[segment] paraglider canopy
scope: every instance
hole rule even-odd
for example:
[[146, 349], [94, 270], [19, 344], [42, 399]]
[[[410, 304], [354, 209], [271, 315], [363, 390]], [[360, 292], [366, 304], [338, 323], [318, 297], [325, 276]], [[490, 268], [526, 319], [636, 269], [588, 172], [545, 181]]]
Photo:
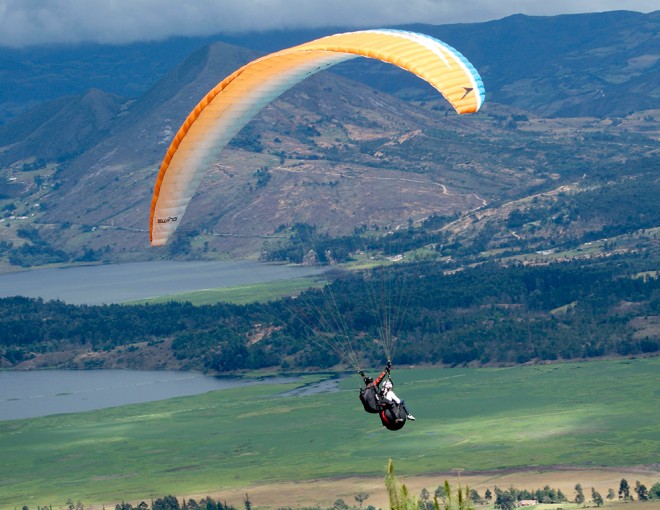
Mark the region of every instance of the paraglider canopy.
[[485, 94], [481, 79], [471, 64], [457, 51], [439, 40], [423, 34], [396, 30], [367, 30], [328, 36], [265, 56], [251, 62], [224, 79], [203, 98], [188, 116], [173, 140], [162, 162], [153, 193], [150, 220], [150, 239], [153, 246], [164, 245], [179, 225], [188, 204], [200, 183], [204, 170], [208, 168], [217, 154], [257, 113], [278, 96], [304, 79], [337, 63], [360, 56], [372, 58], [393, 64], [415, 74], [435, 87], [449, 102], [459, 114], [471, 113], [480, 110]]

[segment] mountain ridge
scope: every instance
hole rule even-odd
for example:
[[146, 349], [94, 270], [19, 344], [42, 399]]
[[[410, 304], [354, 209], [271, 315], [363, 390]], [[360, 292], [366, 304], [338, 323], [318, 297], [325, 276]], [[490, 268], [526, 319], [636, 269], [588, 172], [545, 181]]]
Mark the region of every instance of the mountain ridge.
[[[218, 35], [210, 37], [191, 38], [177, 37], [158, 42], [136, 43], [128, 45], [99, 45], [89, 44], [39, 47], [20, 49], [4, 48], [0, 60], [0, 122], [7, 121], [33, 104], [68, 95], [81, 94], [92, 88], [98, 88], [122, 97], [138, 98], [192, 52], [215, 41], [219, 41], [261, 52], [271, 52], [332, 33], [354, 30], [345, 26], [322, 29], [252, 32], [241, 35]], [[652, 51], [658, 44], [657, 27], [660, 20], [660, 10], [646, 14], [622, 10], [599, 13], [562, 15], [543, 17], [518, 14], [487, 22], [441, 25], [413, 24], [390, 27], [407, 30], [419, 30], [439, 38], [459, 49], [480, 69], [487, 82], [487, 89], [492, 95], [509, 79], [507, 75], [491, 77], [489, 67], [503, 55], [511, 55], [504, 63], [521, 75], [532, 62], [525, 54], [531, 46], [551, 54], [556, 46], [560, 52], [605, 40], [606, 45], [613, 40], [626, 41], [616, 31], [625, 29], [628, 36], [635, 32], [648, 34], [642, 47]], [[542, 34], [553, 41], [552, 46], [538, 43]], [[495, 96], [496, 102], [507, 102]], [[537, 67], [543, 69], [544, 60]], [[129, 81], [121, 76], [131, 76]], [[522, 40], [524, 45], [516, 44]]]
[[[429, 27], [424, 31], [451, 39], [470, 29], [475, 37], [456, 46], [474, 60], [488, 87], [507, 76], [517, 76], [508, 87], [495, 87], [480, 114], [458, 118], [438, 94], [431, 95], [421, 82], [396, 68], [365, 59], [310, 78], [274, 102], [239, 133], [208, 173], [181, 230], [183, 244], [204, 245], [194, 256], [233, 256], [259, 253], [261, 238], [296, 222], [313, 224], [332, 235], [344, 235], [363, 225], [393, 228], [411, 221], [416, 225], [429, 216], [463, 214], [565, 186], [577, 194], [603, 184], [598, 181], [614, 163], [631, 172], [658, 154], [658, 111], [647, 107], [657, 101], [658, 60], [644, 57], [657, 39], [659, 15], [618, 12], [599, 15], [572, 15], [551, 18], [516, 16], [482, 24]], [[69, 253], [115, 262], [164, 256], [148, 248], [146, 231], [151, 192], [160, 160], [185, 117], [206, 92], [235, 69], [262, 54], [258, 51], [218, 41], [197, 49], [137, 98], [128, 99], [98, 90], [41, 104], [0, 127], [0, 165], [9, 171], [0, 176], [0, 203], [8, 228], [0, 229], [0, 242], [5, 242], [4, 257], [27, 243], [22, 223], [39, 230], [43, 241]], [[556, 24], [575, 32], [575, 26], [597, 25], [595, 38], [577, 34], [584, 42], [567, 56], [546, 47], [551, 63], [529, 59], [542, 43], [529, 41], [530, 34], [552, 33]], [[587, 70], [576, 78], [579, 88], [568, 94], [562, 72], [582, 69], [582, 51], [607, 54], [599, 59], [600, 75]], [[518, 53], [504, 55], [490, 65], [483, 64], [502, 44], [485, 45], [482, 40], [502, 38], [511, 26], [518, 26]], [[642, 79], [636, 81], [617, 79], [632, 61]], [[507, 212], [499, 215], [499, 238], [507, 237]], [[616, 38], [640, 26], [647, 27], [626, 43]], [[518, 73], [526, 66], [536, 69], [532, 79]], [[226, 247], [220, 247], [219, 235], [236, 238]], [[620, 101], [611, 101], [612, 90], [625, 89]], [[514, 98], [507, 105], [493, 100], [497, 95]], [[607, 39], [608, 27], [618, 23], [612, 39]], [[406, 185], [385, 186], [406, 176]], [[604, 97], [593, 91], [605, 82]], [[573, 118], [557, 115], [572, 108]], [[637, 86], [647, 89], [645, 94], [636, 94]], [[388, 93], [382, 83], [395, 84]], [[372, 194], [371, 204], [362, 198]]]

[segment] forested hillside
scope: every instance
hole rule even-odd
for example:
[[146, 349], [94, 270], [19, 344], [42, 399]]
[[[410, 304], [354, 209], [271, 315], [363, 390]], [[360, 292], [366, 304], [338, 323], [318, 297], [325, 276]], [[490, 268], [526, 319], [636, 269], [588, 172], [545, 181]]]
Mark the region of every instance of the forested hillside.
[[[652, 261], [639, 260], [633, 263], [614, 257], [607, 260], [531, 266], [516, 265], [509, 268], [488, 264], [449, 273], [439, 271], [436, 263], [404, 264], [393, 270], [377, 269], [367, 275], [344, 274], [325, 289], [308, 291], [296, 299], [288, 298], [266, 304], [194, 306], [180, 303], [127, 306], [77, 306], [18, 297], [0, 299], [0, 339], [3, 365], [24, 368], [51, 366], [78, 368], [139, 367], [193, 369], [218, 372], [271, 367], [281, 369], [329, 368], [343, 362], [335, 351], [338, 337], [348, 335], [364, 366], [378, 365], [386, 361], [380, 345], [383, 309], [389, 316], [396, 343], [395, 362], [410, 364], [428, 363], [449, 365], [478, 364], [504, 364], [634, 355], [652, 355], [660, 352], [660, 281]], [[385, 290], [391, 297], [382, 309], [367, 298], [374, 290], [379, 297]]]

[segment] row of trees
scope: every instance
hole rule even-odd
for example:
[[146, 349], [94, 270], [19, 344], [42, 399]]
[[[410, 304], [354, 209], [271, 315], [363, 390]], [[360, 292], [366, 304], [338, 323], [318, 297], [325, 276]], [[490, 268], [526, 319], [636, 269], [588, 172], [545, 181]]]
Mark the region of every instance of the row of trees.
[[[571, 502], [560, 489], [554, 489], [547, 485], [543, 489], [529, 490], [513, 488], [503, 489], [495, 486], [493, 491], [487, 488], [483, 497], [474, 489], [460, 485], [455, 491], [447, 481], [437, 487], [432, 495], [424, 487], [417, 498], [410, 494], [405, 484], [401, 484], [395, 476], [393, 464], [390, 459], [386, 481], [386, 485], [390, 501], [390, 510], [474, 510], [474, 505], [492, 504], [497, 510], [512, 510], [520, 506], [522, 502], [535, 502], [543, 504], [554, 504]], [[115, 510], [236, 510], [233, 506], [217, 501], [210, 497], [206, 497], [199, 500], [182, 498], [180, 502], [175, 496], [169, 495], [164, 497], [151, 500], [151, 505], [143, 501], [136, 505], [124, 502], [115, 505]], [[636, 481], [634, 491], [637, 495], [637, 501], [660, 500], [660, 482], [654, 484], [649, 491], [640, 481]], [[337, 499], [329, 510], [341, 510], [362, 509], [364, 503], [369, 497], [369, 493], [361, 492], [353, 496], [358, 507], [349, 505], [342, 499]], [[626, 479], [622, 479], [618, 489], [618, 499], [627, 502], [635, 501], [629, 484]], [[581, 484], [576, 484], [573, 502], [585, 506], [586, 498]], [[591, 487], [591, 500], [598, 508], [604, 504], [604, 500], [600, 493]], [[66, 504], [66, 510], [84, 510], [84, 505], [79, 500], [75, 505], [70, 498]], [[252, 503], [247, 492], [242, 502], [245, 510], [252, 510]], [[613, 489], [609, 489], [606, 498], [613, 501], [617, 496]], [[52, 506], [36, 508], [38, 510], [52, 510]], [[376, 510], [374, 506], [368, 505], [365, 510]], [[23, 506], [21, 510], [29, 510], [28, 506]], [[277, 510], [293, 510], [290, 508], [281, 508]], [[321, 510], [319, 506], [312, 510]]]
[[[144, 501], [136, 505], [123, 501], [115, 505], [115, 510], [237, 510], [233, 506], [218, 501], [208, 496], [198, 501], [192, 498], [179, 500], [174, 495], [169, 495], [151, 500], [151, 505]], [[85, 510], [84, 504], [80, 501], [74, 503], [72, 499], [68, 499], [65, 505], [65, 510]], [[53, 505], [47, 506], [36, 506], [37, 510], [53, 510]], [[251, 505], [246, 494], [245, 503], [245, 510], [251, 510]], [[22, 510], [29, 510], [29, 506], [22, 506]]]
[[[526, 501], [530, 504], [542, 503], [548, 504], [568, 502], [566, 496], [559, 490], [552, 489], [548, 486], [534, 491], [519, 490], [512, 487], [506, 490], [494, 487], [494, 496], [490, 489], [485, 490], [484, 498], [481, 498], [477, 491], [463, 486], [459, 483], [458, 489], [454, 490], [447, 481], [436, 489], [432, 498], [427, 489], [422, 489], [419, 498], [410, 495], [407, 487], [396, 479], [391, 459], [388, 464], [388, 472], [386, 481], [390, 502], [390, 510], [473, 510], [475, 504], [493, 504], [497, 510], [512, 510]], [[635, 485], [635, 491], [638, 496], [638, 501], [645, 501], [651, 499], [660, 499], [660, 482], [653, 485], [650, 491], [638, 480]], [[618, 498], [623, 501], [633, 501], [627, 480], [622, 479], [619, 486]], [[575, 487], [575, 503], [584, 505], [586, 501], [582, 486], [578, 483]], [[604, 503], [602, 496], [592, 487], [591, 492], [592, 501], [599, 507]], [[614, 491], [610, 489], [607, 496], [610, 500], [614, 499]], [[359, 501], [361, 507], [363, 499]]]
[[[541, 489], [531, 490], [514, 488], [504, 489], [495, 486], [492, 492], [488, 487], [485, 491], [483, 497], [474, 489], [466, 488], [465, 494], [471, 503], [475, 505], [493, 504], [496, 509], [505, 510], [511, 510], [522, 505], [537, 504], [553, 504], [573, 502], [582, 506], [588, 501], [582, 485], [578, 483], [574, 487], [575, 493], [571, 500], [559, 489], [554, 489], [547, 485]], [[433, 510], [439, 501], [445, 504], [448, 498], [447, 486], [445, 485], [437, 487], [432, 498], [427, 489], [422, 489], [418, 500], [420, 510]], [[636, 481], [633, 491], [637, 496], [637, 501], [643, 502], [653, 499], [660, 500], [660, 482], [656, 483], [649, 490], [641, 481]], [[636, 499], [631, 493], [631, 487], [626, 479], [622, 479], [617, 492], [610, 488], [605, 497], [611, 501], [617, 499], [626, 502], [631, 502]], [[591, 501], [598, 507], [602, 506], [605, 501], [603, 497], [596, 489], [591, 487]]]
[[[555, 491], [547, 486], [542, 490], [530, 491], [512, 488], [505, 490], [495, 487], [495, 496], [494, 505], [496, 509], [511, 510], [516, 507], [523, 501], [543, 503], [559, 503], [571, 501], [559, 490]], [[654, 484], [650, 490], [640, 481], [636, 481], [634, 491], [637, 495], [637, 500], [641, 502], [653, 499], [660, 499], [660, 482]], [[626, 502], [631, 502], [635, 500], [627, 479], [621, 479], [617, 495], [611, 487], [606, 494], [607, 501], [617, 499]], [[582, 485], [578, 483], [574, 487], [575, 493], [573, 502], [583, 506], [587, 500]], [[591, 491], [591, 501], [598, 507], [603, 506], [605, 498], [592, 486]], [[483, 503], [475, 492], [470, 494], [473, 502], [478, 503]], [[484, 498], [486, 503], [490, 502], [493, 496], [488, 489]]]

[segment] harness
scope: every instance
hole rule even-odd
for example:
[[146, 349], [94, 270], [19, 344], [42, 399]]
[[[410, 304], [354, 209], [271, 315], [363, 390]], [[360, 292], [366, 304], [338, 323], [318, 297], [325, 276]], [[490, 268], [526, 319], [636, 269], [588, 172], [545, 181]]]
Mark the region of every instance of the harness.
[[[377, 386], [373, 380], [365, 387], [360, 389], [360, 393], [359, 397], [363, 404], [365, 411], [375, 414], [379, 414], [383, 426], [390, 430], [399, 430], [404, 426], [407, 418], [407, 414], [401, 404], [394, 402], [387, 401], [384, 397], [385, 393], [385, 387], [388, 382], [393, 386], [388, 361], [388, 366], [386, 369], [386, 374], [379, 382]], [[364, 372], [359, 371], [359, 374], [364, 378]]]
[[390, 373], [387, 369], [387, 375], [380, 380], [378, 386], [373, 380], [365, 387], [360, 389], [359, 397], [366, 412], [374, 414], [380, 414], [388, 406], [383, 398], [385, 393], [383, 381], [391, 381]]

